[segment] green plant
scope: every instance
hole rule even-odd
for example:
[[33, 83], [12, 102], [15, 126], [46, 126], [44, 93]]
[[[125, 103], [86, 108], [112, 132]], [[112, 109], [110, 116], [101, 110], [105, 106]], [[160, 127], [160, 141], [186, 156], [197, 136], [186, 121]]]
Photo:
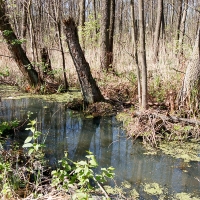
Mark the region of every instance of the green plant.
[[93, 14], [90, 14], [88, 17], [88, 21], [86, 22], [85, 23], [83, 27], [80, 27], [79, 35], [80, 33], [84, 38], [85, 41], [87, 41], [87, 44], [93, 45], [97, 44], [98, 38], [99, 40], [100, 32], [96, 33], [95, 32], [97, 29], [98, 31], [100, 27], [100, 15], [97, 16], [97, 18], [96, 20]]
[[[36, 120], [30, 120], [30, 122], [31, 123], [27, 124], [31, 126], [28, 128], [26, 128], [26, 130], [30, 130], [32, 133], [32, 135], [27, 137], [25, 141], [24, 142], [23, 148], [28, 149], [27, 155], [29, 158], [27, 162], [28, 164], [26, 170], [28, 173], [28, 179], [32, 176], [34, 177], [35, 191], [36, 191], [41, 182], [43, 175], [45, 162], [44, 155], [44, 151], [43, 153], [44, 147], [45, 145], [39, 143], [39, 138], [42, 133], [38, 131], [37, 131], [35, 126], [37, 122]], [[37, 195], [36, 193], [35, 195]]]
[[14, 32], [9, 30], [4, 30], [3, 33], [4, 36], [8, 36], [12, 33]]
[[12, 195], [12, 187], [10, 181], [9, 174], [12, 172], [11, 167], [9, 162], [4, 162], [4, 160], [1, 160], [0, 163], [0, 183], [1, 181], [0, 188], [1, 192], [0, 193], [5, 197], [10, 198]]
[[18, 126], [19, 122], [18, 120], [14, 120], [10, 122], [6, 122], [6, 121], [1, 123], [0, 126], [0, 135], [4, 133], [6, 131], [8, 131]]
[[37, 153], [39, 152], [40, 154], [40, 150], [44, 147], [44, 144], [40, 144], [38, 141], [39, 136], [42, 134], [42, 133], [36, 130], [35, 126], [37, 122], [36, 120], [30, 120], [30, 122], [31, 123], [27, 124], [32, 126], [28, 128], [26, 128], [26, 130], [30, 130], [32, 132], [32, 136], [28, 136], [24, 142], [23, 148], [28, 148], [28, 155], [30, 156], [34, 155], [34, 157], [39, 158], [38, 156], [41, 154], [38, 155]]
[[26, 41], [25, 39], [15, 39], [13, 40], [12, 40], [11, 44], [14, 45], [20, 45]]
[[103, 183], [105, 182], [107, 178], [111, 178], [115, 177], [113, 172], [114, 168], [112, 167], [106, 168], [102, 168], [101, 170], [101, 174], [95, 174], [93, 170], [93, 169], [97, 167], [98, 165], [94, 155], [90, 152], [87, 153], [90, 154], [86, 156], [87, 160], [83, 161], [75, 162], [69, 159], [67, 153], [65, 153], [65, 156], [60, 162], [62, 166], [62, 169], [59, 169], [52, 171], [52, 186], [56, 186], [60, 189], [64, 188], [63, 189], [67, 190], [70, 188], [74, 188], [76, 184], [78, 186], [77, 191], [82, 194], [88, 193], [89, 192], [95, 189], [95, 188], [96, 187], [91, 185], [91, 180], [95, 181], [97, 183]]
[[11, 74], [10, 73], [7, 66], [6, 65], [5, 70], [4, 68], [1, 72], [0, 70], [0, 76], [3, 77], [7, 77]]
[[158, 102], [163, 102], [165, 99], [166, 89], [165, 89], [160, 76], [155, 76], [155, 77], [150, 84], [149, 91], [150, 95]]

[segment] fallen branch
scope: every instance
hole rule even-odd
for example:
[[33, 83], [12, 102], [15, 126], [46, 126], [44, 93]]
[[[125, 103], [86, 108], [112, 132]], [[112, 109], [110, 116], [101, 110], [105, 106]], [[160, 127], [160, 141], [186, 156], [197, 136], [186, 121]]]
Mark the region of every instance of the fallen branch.
[[105, 195], [106, 199], [110, 199], [110, 198], [105, 190], [101, 185], [96, 179], [97, 178], [93, 177], [94, 180], [97, 184], [103, 193]]
[[[193, 119], [181, 118], [175, 116], [167, 115], [160, 114], [156, 113], [147, 113], [147, 114], [152, 116], [154, 118], [160, 118], [164, 121], [168, 121], [173, 123], [177, 123], [182, 122], [191, 124], [200, 125], [200, 120]], [[138, 111], [134, 112], [132, 116], [135, 117], [139, 117], [143, 115], [147, 115], [143, 112], [136, 112]]]

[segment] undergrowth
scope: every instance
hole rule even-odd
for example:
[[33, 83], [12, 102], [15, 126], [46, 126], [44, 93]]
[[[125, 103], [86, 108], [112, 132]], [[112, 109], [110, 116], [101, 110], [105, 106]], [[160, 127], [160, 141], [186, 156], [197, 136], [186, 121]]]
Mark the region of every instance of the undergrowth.
[[[57, 169], [52, 171], [50, 167], [47, 166], [47, 162], [45, 158], [45, 144], [39, 142], [39, 138], [42, 133], [36, 130], [37, 120], [29, 120], [29, 122], [27, 130], [29, 130], [31, 134], [26, 139], [22, 147], [16, 144], [12, 144], [7, 151], [5, 148], [5, 138], [0, 140], [0, 198], [3, 199], [44, 199], [56, 194], [59, 195], [69, 196], [69, 198], [78, 199], [87, 199], [91, 196], [90, 193], [95, 191], [98, 186], [102, 189], [103, 195], [107, 194], [103, 188], [102, 184], [107, 181], [108, 178], [112, 179], [114, 176], [114, 167], [102, 168], [100, 174], [96, 174], [94, 170], [98, 165], [94, 155], [90, 151], [86, 157], [86, 160], [75, 162], [69, 159], [66, 151], [63, 159], [59, 161], [60, 165]], [[10, 130], [16, 122], [15, 121], [11, 123], [2, 122], [0, 126], [0, 136], [8, 129]], [[93, 181], [96, 184], [92, 184]]]

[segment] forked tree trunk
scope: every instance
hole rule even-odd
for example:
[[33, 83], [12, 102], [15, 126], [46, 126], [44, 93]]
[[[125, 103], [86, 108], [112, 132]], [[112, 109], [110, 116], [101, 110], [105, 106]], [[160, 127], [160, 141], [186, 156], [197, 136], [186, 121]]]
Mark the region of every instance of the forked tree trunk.
[[7, 15], [6, 16], [5, 2], [4, 0], [0, 0], [0, 29], [4, 38], [6, 41], [8, 45], [8, 47], [13, 56], [13, 57], [17, 64], [20, 70], [23, 74], [26, 79], [29, 83], [30, 85], [34, 86], [38, 85], [41, 81], [39, 76], [37, 72], [33, 67], [26, 55], [23, 49], [12, 28], [10, 22], [9, 24], [9, 19]]
[[195, 44], [192, 55], [187, 67], [184, 80], [179, 100], [179, 105], [185, 106], [186, 105], [193, 111], [195, 111], [200, 110], [200, 104], [199, 106], [200, 96], [200, 27], [199, 27], [196, 39]]
[[85, 58], [84, 54], [81, 48], [78, 37], [77, 28], [73, 19], [69, 18], [70, 19], [64, 20], [65, 30], [67, 41], [68, 47], [76, 69], [81, 87], [84, 100], [84, 101], [86, 105], [104, 100], [104, 99], [95, 81], [92, 76], [89, 65]]

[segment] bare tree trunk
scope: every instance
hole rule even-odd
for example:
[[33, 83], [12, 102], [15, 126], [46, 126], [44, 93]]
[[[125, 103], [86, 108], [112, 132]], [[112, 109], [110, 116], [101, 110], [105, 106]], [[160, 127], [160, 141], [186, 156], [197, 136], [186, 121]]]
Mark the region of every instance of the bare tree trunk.
[[[91, 1], [93, 2], [93, 6], [94, 18], [96, 22], [97, 19], [97, 13], [96, 4], [96, 0]], [[97, 34], [98, 33], [97, 26], [95, 29], [95, 33]]]
[[132, 34], [133, 50], [133, 55], [135, 60], [136, 66], [136, 70], [138, 82], [138, 96], [139, 104], [140, 106], [142, 101], [141, 92], [141, 74], [139, 65], [138, 60], [138, 48], [137, 43], [138, 43], [136, 27], [135, 20], [135, 13], [134, 8], [135, 8], [134, 4], [134, 0], [131, 0], [131, 5], [132, 27]]
[[142, 103], [141, 108], [144, 110], [146, 110], [148, 106], [147, 101], [147, 71], [146, 56], [145, 39], [145, 35], [144, 18], [144, 0], [139, 0], [139, 21], [140, 39], [140, 54], [141, 58], [140, 59], [141, 63], [142, 75]]
[[104, 70], [108, 71], [111, 67], [109, 61], [109, 37], [110, 19], [110, 0], [102, 0], [102, 7], [101, 14], [102, 12], [101, 27], [101, 33], [100, 50], [100, 56], [101, 68]]
[[176, 50], [175, 48], [177, 54], [178, 44], [178, 43], [180, 36], [180, 29], [181, 21], [182, 7], [182, 1], [184, 0], [177, 0], [178, 6], [178, 12], [177, 21], [176, 36], [176, 40], [175, 38], [176, 42]]
[[185, 106], [183, 105], [189, 106], [190, 110], [195, 111], [200, 110], [200, 85], [200, 27], [199, 27], [195, 43], [192, 55], [187, 67], [184, 79], [183, 84], [180, 95], [179, 101], [179, 105]]
[[171, 9], [172, 13], [171, 14], [171, 18], [170, 22], [172, 27], [173, 27], [174, 17], [174, 0], [172, 0], [171, 6], [172, 8]]
[[184, 8], [182, 17], [181, 21], [180, 30], [179, 47], [179, 54], [182, 55], [183, 53], [183, 42], [185, 34], [185, 27], [187, 12], [188, 7], [187, 3], [188, 5], [188, 0], [185, 0]]
[[80, 10], [80, 15], [79, 20], [80, 32], [82, 37], [81, 38], [83, 52], [85, 49], [85, 44], [83, 32], [83, 28], [85, 24], [85, 0], [80, 0], [80, 6], [79, 4]]
[[61, 27], [61, 22], [59, 18], [57, 22], [56, 20], [58, 32], [58, 34], [60, 47], [62, 59], [63, 69], [64, 84], [65, 88], [63, 88], [67, 91], [69, 89], [69, 85], [67, 80], [66, 71], [65, 58], [63, 46], [62, 42]]
[[120, 2], [119, 9], [119, 15], [118, 19], [119, 17], [118, 21], [119, 19], [119, 25], [118, 23], [119, 29], [119, 40], [121, 40], [123, 29], [123, 14], [124, 4], [123, 0], [122, 1], [118, 1]]
[[69, 85], [67, 80], [66, 71], [65, 57], [62, 41], [62, 37], [61, 20], [62, 15], [61, 6], [61, 0], [56, 0], [55, 2], [54, 0], [53, 7], [53, 17], [54, 15], [53, 19], [56, 25], [56, 28], [58, 32], [58, 39], [61, 53], [62, 59], [63, 71], [64, 85], [64, 89], [67, 91], [69, 89]]
[[[115, 6], [116, 8], [115, 4], [115, 0], [111, 0], [110, 9], [111, 7], [110, 11], [111, 9], [110, 16], [110, 21], [109, 36], [109, 51], [112, 55], [113, 54], [113, 50], [114, 36], [115, 20]], [[112, 58], [111, 60], [113, 60], [113, 55]]]
[[108, 65], [109, 63], [108, 68], [111, 68], [109, 69], [113, 68], [113, 52], [114, 36], [115, 20], [115, 0], [110, 0], [110, 16], [109, 31], [109, 43], [107, 55]]
[[[22, 25], [22, 34], [21, 36], [24, 40], [26, 37], [27, 31], [28, 21], [28, 17], [27, 4], [27, 0], [24, 0], [23, 5], [22, 4], [23, 8]], [[23, 43], [22, 46], [26, 53], [26, 43]]]
[[151, 37], [153, 41], [154, 35], [153, 37], [154, 25], [154, 0], [151, 0], [151, 28], [150, 26], [151, 33]]
[[104, 99], [95, 81], [92, 76], [89, 65], [85, 58], [84, 54], [81, 48], [78, 38], [77, 28], [73, 19], [69, 18], [68, 20], [64, 20], [65, 29], [68, 47], [76, 69], [81, 87], [84, 100], [84, 102], [86, 105], [104, 100]]
[[163, 12], [163, 0], [158, 0], [157, 18], [156, 24], [156, 28], [154, 34], [154, 57], [153, 55], [154, 61], [156, 61], [158, 60], [159, 42], [160, 34], [161, 27], [161, 23]]
[[30, 24], [29, 29], [31, 41], [32, 58], [32, 60], [34, 63], [35, 65], [39, 60], [38, 51], [36, 42], [35, 31], [33, 20], [32, 7], [32, 0], [29, 0], [28, 5], [28, 10], [27, 8], [28, 12], [29, 20]]
[[43, 73], [43, 78], [49, 76], [47, 77], [52, 77], [52, 78], [54, 77], [52, 73], [50, 72], [52, 72], [51, 61], [49, 57], [48, 49], [45, 47], [43, 47], [40, 53], [41, 53], [41, 57], [43, 70], [42, 69]]
[[6, 15], [5, 2], [4, 0], [0, 0], [0, 30], [1, 30], [3, 34], [2, 34], [8, 45], [8, 47], [14, 58], [20, 70], [26, 79], [29, 83], [29, 84], [33, 86], [37, 86], [41, 81], [39, 76], [37, 72], [33, 67], [26, 55], [23, 49], [19, 43], [17, 38], [10, 24], [8, 16]]

